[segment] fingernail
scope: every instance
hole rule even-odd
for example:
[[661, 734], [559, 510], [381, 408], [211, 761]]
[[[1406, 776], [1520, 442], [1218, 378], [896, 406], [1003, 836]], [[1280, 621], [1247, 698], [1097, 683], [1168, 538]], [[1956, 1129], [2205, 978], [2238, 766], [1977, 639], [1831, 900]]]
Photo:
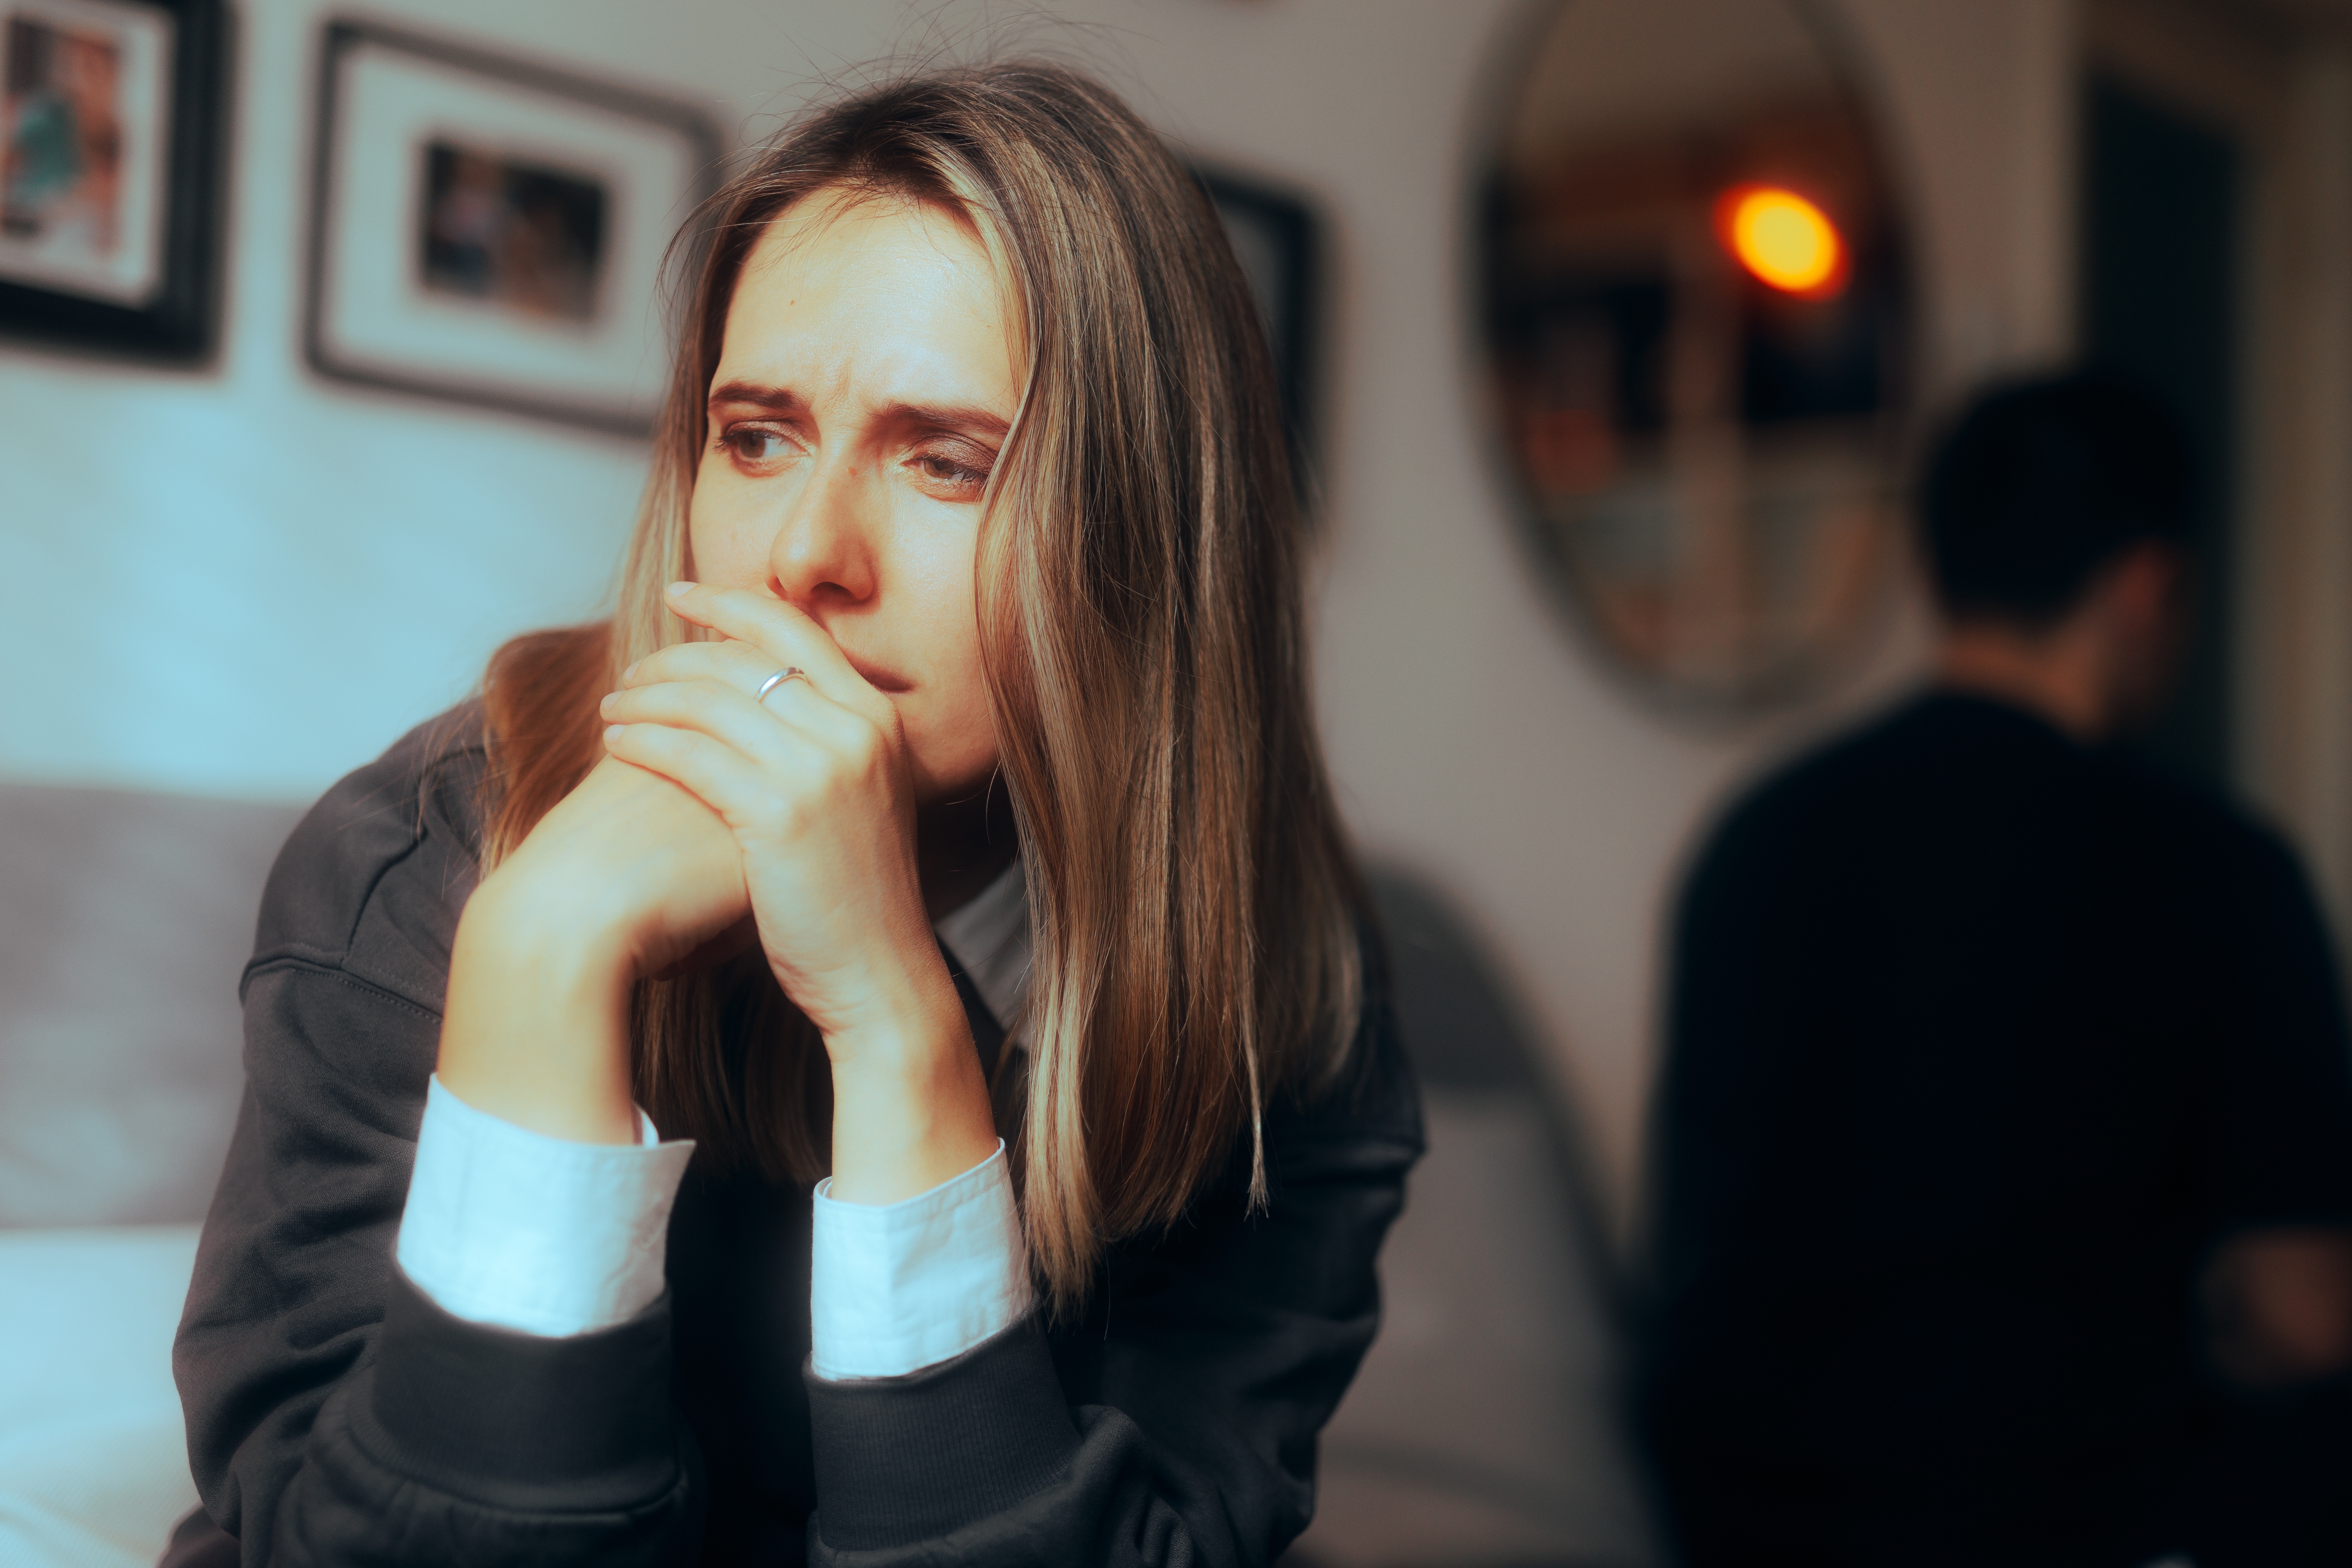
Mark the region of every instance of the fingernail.
[[682, 597], [695, 585], [690, 582], [681, 581], [669, 584], [665, 591], [669, 597]]
[[600, 700], [600, 712], [609, 713], [616, 702], [619, 694], [615, 692], [608, 692]]
[[604, 732], [604, 742], [609, 745], [614, 742], [621, 734], [624, 727], [619, 725], [607, 726]]
[[622, 672], [625, 682], [633, 679], [640, 667], [642, 661], [634, 662]]

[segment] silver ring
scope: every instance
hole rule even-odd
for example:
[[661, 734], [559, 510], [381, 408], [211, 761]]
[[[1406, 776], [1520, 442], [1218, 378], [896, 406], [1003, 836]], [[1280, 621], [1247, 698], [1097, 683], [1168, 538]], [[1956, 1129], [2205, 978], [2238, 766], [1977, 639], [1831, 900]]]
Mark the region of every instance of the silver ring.
[[804, 670], [797, 667], [787, 666], [769, 677], [761, 683], [755, 695], [755, 702], [763, 705], [765, 698], [777, 687], [788, 681], [797, 679], [804, 681], [808, 679]]

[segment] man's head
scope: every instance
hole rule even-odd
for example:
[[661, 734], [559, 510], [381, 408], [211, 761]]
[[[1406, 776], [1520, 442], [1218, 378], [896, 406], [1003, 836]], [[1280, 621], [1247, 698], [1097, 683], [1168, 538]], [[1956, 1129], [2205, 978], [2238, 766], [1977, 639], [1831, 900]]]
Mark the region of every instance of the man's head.
[[2093, 372], [2006, 384], [1979, 397], [1944, 437], [1926, 472], [1920, 508], [1926, 557], [1944, 621], [1946, 677], [1961, 684], [1994, 687], [2086, 735], [2103, 735], [2152, 718], [2167, 696], [2185, 638], [2184, 552], [2193, 483], [2185, 434], [2160, 405], [2126, 382]]

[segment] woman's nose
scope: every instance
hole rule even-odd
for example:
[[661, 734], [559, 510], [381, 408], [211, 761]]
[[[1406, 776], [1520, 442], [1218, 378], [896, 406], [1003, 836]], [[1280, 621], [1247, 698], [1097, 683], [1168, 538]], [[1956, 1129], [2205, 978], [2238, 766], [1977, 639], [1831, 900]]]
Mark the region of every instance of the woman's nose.
[[769, 560], [772, 590], [791, 603], [812, 605], [826, 602], [859, 603], [872, 596], [877, 581], [868, 522], [878, 502], [872, 467], [849, 457], [820, 458], [808, 480], [786, 506], [772, 542]]

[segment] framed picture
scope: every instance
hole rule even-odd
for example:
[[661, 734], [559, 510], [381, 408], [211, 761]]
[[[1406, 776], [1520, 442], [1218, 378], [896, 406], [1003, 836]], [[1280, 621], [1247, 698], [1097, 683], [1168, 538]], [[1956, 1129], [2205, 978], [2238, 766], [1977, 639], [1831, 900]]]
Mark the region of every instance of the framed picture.
[[221, 0], [0, 0], [0, 332], [163, 359], [202, 359], [211, 352], [217, 319], [221, 195], [224, 187], [225, 19]]
[[640, 435], [646, 429], [664, 386], [670, 345], [656, 298], [659, 266], [675, 232], [711, 186], [721, 149], [713, 124], [698, 107], [370, 23], [332, 22], [323, 33], [305, 326], [306, 356], [319, 374], [339, 380]]
[[1261, 310], [1268, 334], [1301, 493], [1310, 494], [1309, 465], [1311, 461], [1321, 258], [1320, 226], [1312, 208], [1298, 195], [1220, 171], [1196, 167], [1195, 174], [1215, 204]]

